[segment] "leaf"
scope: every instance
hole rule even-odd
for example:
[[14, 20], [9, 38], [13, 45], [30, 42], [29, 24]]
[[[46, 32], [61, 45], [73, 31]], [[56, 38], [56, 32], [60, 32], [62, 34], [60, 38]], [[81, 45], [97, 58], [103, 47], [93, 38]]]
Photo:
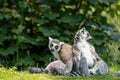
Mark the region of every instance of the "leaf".
[[3, 14], [0, 13], [0, 20], [4, 19], [3, 18]]
[[119, 41], [120, 39], [120, 33], [116, 32], [114, 32], [111, 37], [112, 37], [112, 39], [116, 40], [114, 41]]
[[89, 0], [90, 3], [94, 5], [98, 5], [99, 4], [98, 0]]
[[17, 65], [21, 66], [24, 65], [24, 66], [33, 65], [35, 63], [32, 59], [31, 57], [27, 56], [28, 57], [23, 57], [19, 58], [16, 64]]
[[109, 24], [105, 24], [107, 25], [101, 25], [101, 26], [104, 30], [105, 34], [106, 32], [108, 36], [111, 36], [112, 35], [114, 26]]
[[112, 2], [115, 2], [115, 0], [97, 0], [101, 3], [104, 3], [108, 5]]
[[65, 30], [64, 33], [69, 36], [71, 33], [69, 30]]
[[1, 55], [6, 56], [10, 54], [14, 54], [18, 49], [17, 49], [16, 45], [12, 44], [14, 45], [12, 45], [5, 49], [1, 49], [0, 52]]
[[49, 20], [53, 20], [60, 16], [58, 13], [54, 13], [46, 12], [44, 15], [44, 17], [48, 18]]
[[31, 54], [31, 57], [36, 61], [43, 61], [47, 64], [48, 64], [50, 59], [50, 54], [52, 53], [45, 53], [44, 55], [40, 55], [36, 54], [32, 53], [34, 54]]
[[70, 0], [62, 0], [67, 4], [68, 4]]
[[35, 22], [41, 25], [44, 24], [48, 23], [50, 22], [46, 19], [37, 19], [33, 22]]
[[31, 37], [26, 35], [24, 35], [24, 37], [23, 41], [20, 42], [29, 43], [33, 45], [39, 45], [39, 44], [36, 39], [36, 38]]
[[26, 50], [31, 48], [32, 46], [29, 45], [24, 43], [19, 43], [19, 48], [22, 50]]
[[39, 60], [43, 61], [48, 64], [49, 60], [50, 60], [50, 56], [47, 54], [45, 55], [40, 57]]
[[112, 32], [107, 30], [103, 31], [109, 36], [113, 35], [112, 34]]
[[59, 36], [60, 34], [57, 30], [50, 28], [40, 27], [40, 32], [42, 32], [42, 34], [46, 37], [53, 36], [54, 35]]
[[108, 30], [112, 32], [114, 27], [113, 25], [109, 24], [104, 24], [100, 26], [102, 27], [102, 28], [106, 30]]
[[67, 15], [58, 20], [59, 23], [64, 22], [64, 23], [68, 23], [72, 22], [72, 17]]
[[85, 24], [87, 25], [85, 26], [92, 26], [94, 28], [98, 28], [99, 27], [97, 23], [96, 23], [91, 20], [86, 20]]
[[25, 26], [24, 27], [21, 23], [20, 25], [18, 25], [17, 29], [13, 29], [12, 32], [16, 34], [21, 34], [22, 33]]
[[48, 36], [52, 35], [52, 34], [49, 29], [48, 29], [44, 27], [40, 27], [40, 30], [44, 36], [48, 37]]
[[60, 37], [59, 39], [62, 41], [66, 42], [70, 42], [70, 39], [66, 37]]
[[96, 39], [98, 40], [93, 40], [93, 42], [97, 45], [101, 45], [104, 41], [100, 39]]
[[0, 45], [3, 45], [3, 43], [6, 39], [6, 36], [8, 35], [1, 33], [0, 36]]
[[1, 26], [0, 29], [1, 34], [0, 35], [0, 45], [2, 45], [4, 41], [8, 39], [9, 35], [8, 37], [7, 33], [9, 29], [8, 25], [3, 25], [5, 26]]
[[61, 22], [66, 23], [67, 23], [74, 26], [75, 25], [77, 25], [82, 18], [82, 15], [66, 15], [62, 17], [63, 18], [58, 19], [58, 23], [63, 23]]
[[12, 17], [10, 14], [4, 14], [4, 16], [3, 14], [4, 18], [8, 20], [9, 19]]
[[65, 2], [67, 4], [71, 1], [69, 0], [55, 0], [60, 3], [63, 2]]
[[21, 15], [17, 13], [13, 13], [12, 16], [15, 18], [20, 18], [21, 16]]
[[61, 2], [65, 0], [56, 0], [57, 2]]
[[44, 41], [44, 37], [42, 36], [37, 36], [36, 41]]

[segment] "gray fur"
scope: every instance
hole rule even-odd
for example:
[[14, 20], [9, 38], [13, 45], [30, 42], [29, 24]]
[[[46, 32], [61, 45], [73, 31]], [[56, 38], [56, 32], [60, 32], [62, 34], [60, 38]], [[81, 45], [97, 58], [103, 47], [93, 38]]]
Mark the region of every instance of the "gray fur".
[[27, 70], [29, 70], [30, 73], [39, 73], [46, 72], [47, 74], [48, 71], [42, 68], [30, 67], [28, 67]]
[[106, 63], [102, 60], [101, 60], [99, 61], [98, 61], [96, 65], [91, 69], [89, 69], [90, 73], [93, 74], [99, 74], [104, 75], [108, 74], [108, 67]]
[[69, 72], [67, 68], [67, 64], [66, 66], [61, 60], [58, 60], [51, 62], [45, 69], [49, 71], [51, 73], [61, 75], [68, 74]]
[[[50, 73], [54, 74], [61, 75], [69, 73], [66, 68], [68, 67], [60, 60], [55, 60], [57, 61], [54, 61], [48, 64], [46, 68], [45, 69], [41, 68], [32, 67], [28, 67], [29, 72], [34, 73]], [[58, 65], [55, 65], [56, 64]]]
[[[69, 74], [71, 71], [73, 66], [72, 51], [72, 46], [69, 45], [56, 39], [51, 39], [53, 38], [49, 37], [49, 48], [50, 50], [53, 54], [55, 58], [54, 57], [53, 61], [49, 63], [45, 69], [37, 68], [33, 68], [35, 67], [31, 68], [33, 67], [28, 68], [29, 72], [35, 73], [48, 72], [54, 74], [62, 75]], [[56, 47], [57, 45], [57, 49]]]
[[[72, 54], [73, 56], [72, 51], [72, 46], [60, 41], [56, 39], [51, 39], [53, 38], [49, 37], [49, 49], [51, 49], [49, 50], [54, 49], [54, 51], [51, 51], [56, 59], [58, 59], [56, 61], [60, 60], [58, 61], [60, 62], [55, 63], [51, 63], [49, 64], [51, 65], [46, 68], [50, 68], [57, 71], [56, 72], [56, 73], [61, 74], [69, 74], [71, 72], [73, 65], [73, 59], [71, 58], [73, 58]], [[53, 48], [56, 46], [58, 46], [58, 49]], [[58, 57], [55, 56], [56, 54], [57, 51]], [[53, 65], [55, 66], [58, 65], [58, 66], [54, 68]], [[52, 48], [50, 45], [53, 44]]]
[[82, 57], [80, 61], [80, 64], [79, 66], [80, 72], [83, 73], [81, 74], [86, 76], [90, 75], [90, 71], [89, 73], [87, 62], [85, 57]]
[[[96, 74], [108, 74], [108, 67], [106, 63], [99, 57], [95, 50], [93, 46], [86, 41], [89, 40], [91, 37], [88, 31], [86, 30], [84, 29], [86, 28], [83, 28], [78, 31], [77, 32], [75, 35], [75, 37], [73, 47], [73, 54], [75, 55], [73, 59], [74, 61], [74, 65], [77, 65], [74, 70], [79, 71], [83, 74], [89, 75], [89, 73]], [[84, 48], [87, 44], [89, 46], [89, 49], [93, 56], [92, 57], [94, 61], [94, 66], [92, 67], [88, 67], [88, 63], [87, 65], [85, 60], [84, 62], [84, 58], [83, 60], [82, 59], [82, 57], [85, 57], [81, 54], [83, 54], [83, 52], [81, 52], [81, 48]], [[85, 44], [80, 42], [84, 42], [85, 40]], [[87, 51], [88, 49], [88, 48], [86, 49]], [[81, 60], [82, 60], [83, 61], [81, 62]]]
[[58, 60], [54, 57], [56, 56], [51, 56], [53, 57], [50, 57], [49, 61], [52, 62]]
[[120, 69], [118, 72], [110, 74], [110, 75], [115, 76], [120, 76]]

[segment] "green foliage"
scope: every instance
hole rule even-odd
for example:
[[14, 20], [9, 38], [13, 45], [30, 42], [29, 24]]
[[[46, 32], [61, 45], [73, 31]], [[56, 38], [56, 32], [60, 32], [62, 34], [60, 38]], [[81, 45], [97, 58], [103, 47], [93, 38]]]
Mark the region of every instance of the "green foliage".
[[[93, 37], [93, 41], [92, 39], [91, 42], [96, 48], [97, 52], [101, 54], [103, 53], [108, 54], [111, 48], [107, 48], [107, 44], [112, 42], [113, 44], [114, 40], [118, 40], [120, 39], [114, 36], [113, 37], [114, 29], [114, 25], [110, 24], [109, 24], [108, 20], [109, 19], [102, 15], [102, 12], [110, 12], [110, 15], [115, 15], [115, 14], [112, 10], [111, 12], [112, 7], [109, 6], [113, 5], [117, 1], [115, 0], [50, 0], [1, 0], [0, 3], [0, 34], [0, 64], [7, 66], [11, 66], [15, 65], [18, 67], [35, 66], [39, 66], [43, 65], [49, 61], [49, 55], [51, 54], [49, 50], [48, 49], [48, 38], [49, 36], [57, 38], [68, 43], [72, 44], [73, 42], [74, 35], [77, 30], [83, 27], [86, 27], [87, 31], [88, 29], [90, 33]], [[117, 31], [115, 32], [119, 35]], [[40, 63], [43, 62], [43, 64]]]

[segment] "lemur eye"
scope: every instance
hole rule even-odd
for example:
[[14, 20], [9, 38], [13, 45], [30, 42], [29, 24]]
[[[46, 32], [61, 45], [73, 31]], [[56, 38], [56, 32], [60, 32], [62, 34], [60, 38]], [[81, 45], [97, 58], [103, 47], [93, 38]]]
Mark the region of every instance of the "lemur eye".
[[53, 44], [50, 44], [50, 47], [53, 47]]
[[77, 35], [76, 39], [78, 40], [79, 38]]
[[89, 37], [89, 33], [87, 33], [87, 37]]
[[82, 30], [83, 35], [84, 34], [84, 30]]
[[55, 46], [55, 49], [58, 49], [58, 46]]

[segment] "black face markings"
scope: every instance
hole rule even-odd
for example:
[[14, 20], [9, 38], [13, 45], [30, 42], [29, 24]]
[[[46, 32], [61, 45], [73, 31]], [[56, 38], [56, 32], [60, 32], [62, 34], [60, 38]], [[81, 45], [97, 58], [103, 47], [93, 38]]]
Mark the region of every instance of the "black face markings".
[[77, 42], [79, 39], [79, 35], [77, 33], [74, 40]]
[[118, 49], [120, 52], [120, 47]]
[[54, 49], [50, 49], [51, 53], [52, 52], [56, 51]]
[[79, 37], [77, 35], [76, 40], [79, 40]]
[[75, 42], [78, 42], [80, 38], [80, 34], [81, 34], [80, 30], [76, 32], [74, 39]]
[[53, 47], [53, 44], [51, 42], [50, 47]]
[[61, 50], [62, 46], [60, 46], [64, 43], [62, 42], [57, 39], [52, 39], [49, 43], [49, 50], [53, 53], [59, 52]]
[[85, 34], [86, 30], [84, 27], [81, 32], [84, 34]]
[[84, 28], [82, 31], [83, 35], [85, 31], [84, 32]]
[[79, 40], [79, 35], [80, 37], [79, 33], [78, 33], [75, 38], [77, 39], [75, 40]]
[[55, 49], [58, 49], [58, 45], [57, 46], [56, 44]]
[[90, 36], [88, 32], [87, 34], [87, 38]]

